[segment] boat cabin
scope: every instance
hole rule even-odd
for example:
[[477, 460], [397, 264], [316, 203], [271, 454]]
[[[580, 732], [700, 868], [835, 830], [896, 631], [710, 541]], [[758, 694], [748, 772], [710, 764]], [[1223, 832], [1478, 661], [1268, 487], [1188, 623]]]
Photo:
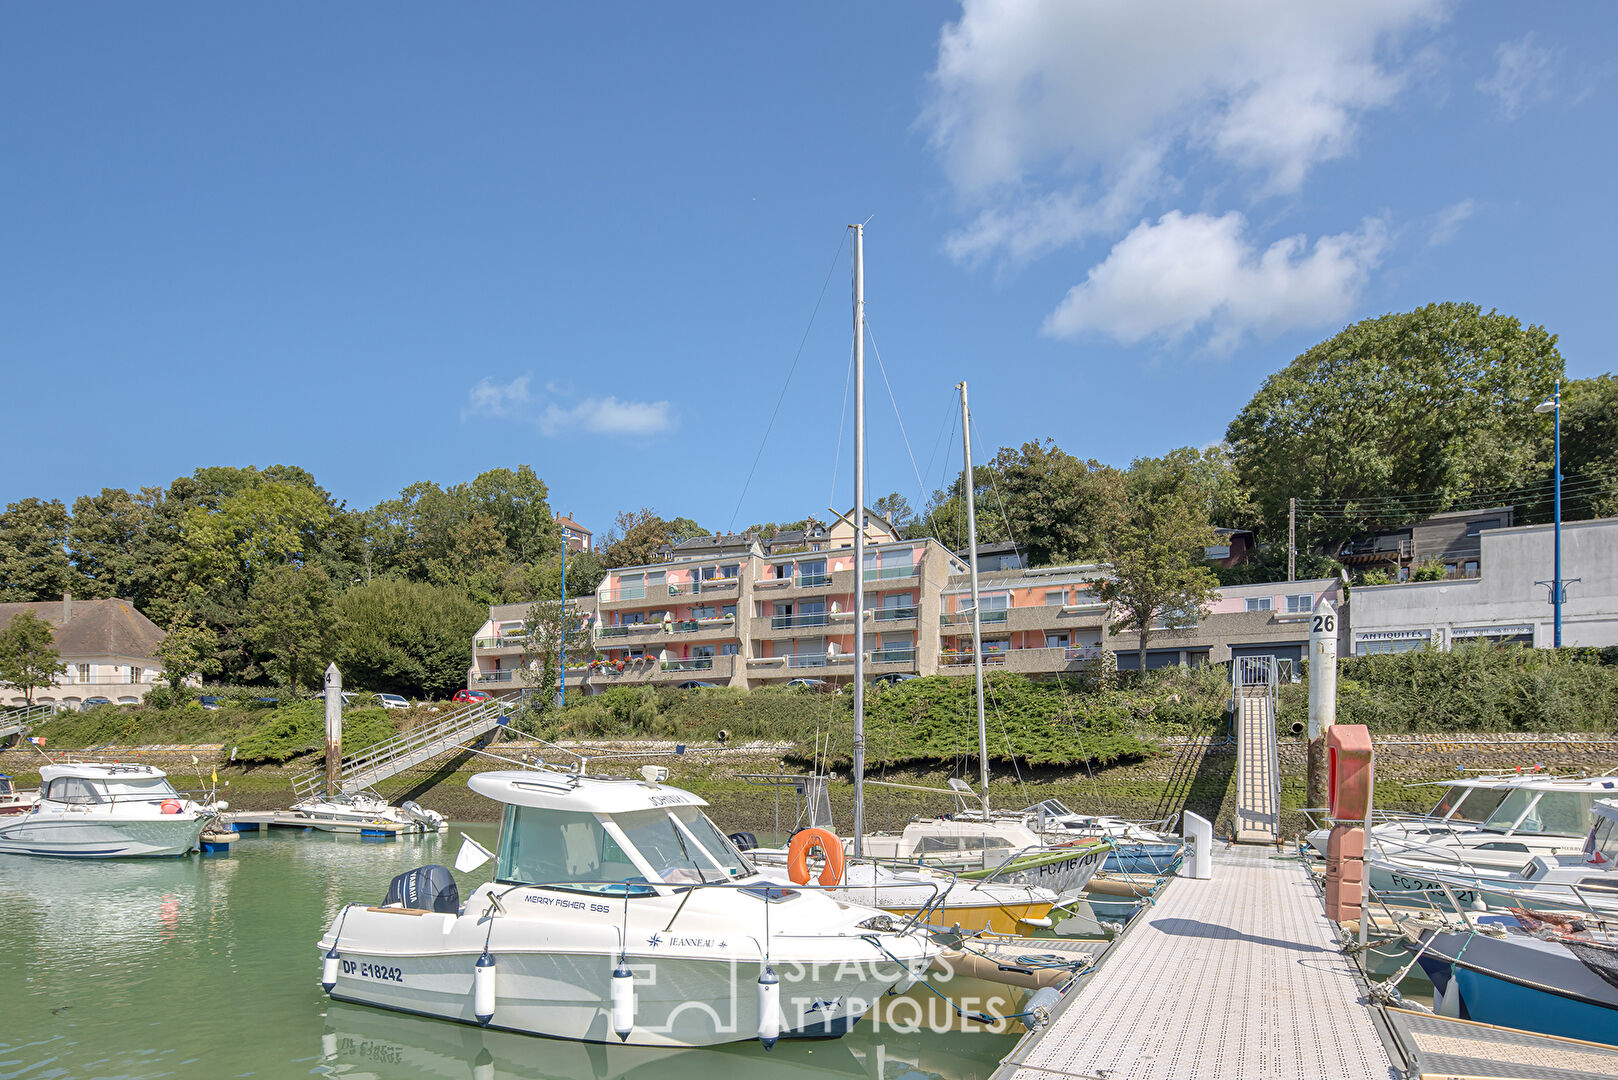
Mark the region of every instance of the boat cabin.
[[160, 803], [181, 798], [161, 770], [145, 765], [71, 763], [47, 765], [41, 769], [40, 801], [79, 805], [145, 803]]
[[1586, 836], [1593, 808], [1598, 801], [1618, 796], [1618, 777], [1574, 778], [1539, 777], [1467, 781], [1451, 785], [1428, 816], [1454, 825], [1465, 825], [1506, 835], [1524, 833], [1573, 837]]
[[691, 793], [647, 781], [592, 777], [537, 770], [484, 773], [471, 778], [469, 785], [478, 793], [505, 804], [497, 848], [495, 882], [619, 896], [666, 894], [679, 886], [745, 879], [758, 873], [749, 861], [700, 809], [707, 803]]
[[[1618, 800], [1606, 799], [1597, 802], [1593, 808], [1595, 823], [1588, 836], [1583, 850], [1584, 860], [1587, 864], [1604, 866], [1608, 871], [1618, 871]], [[1610, 890], [1618, 890], [1618, 883], [1608, 884], [1602, 882], [1599, 887]]]

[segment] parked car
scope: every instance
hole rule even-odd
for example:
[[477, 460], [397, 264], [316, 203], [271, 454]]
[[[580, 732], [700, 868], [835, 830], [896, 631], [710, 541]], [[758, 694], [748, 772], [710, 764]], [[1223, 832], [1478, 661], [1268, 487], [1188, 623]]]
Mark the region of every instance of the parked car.
[[890, 672], [876, 676], [870, 681], [874, 684], [887, 685], [895, 685], [902, 682], [917, 679], [917, 675], [899, 672]]
[[827, 680], [815, 678], [796, 678], [788, 681], [785, 685], [790, 688], [797, 688], [825, 692], [830, 692], [835, 689], [834, 685]]
[[105, 697], [92, 697], [84, 700], [80, 707], [81, 711], [88, 711], [93, 708], [101, 706], [105, 706], [114, 704], [111, 700]]
[[219, 707], [218, 697], [209, 695], [210, 696], [202, 696], [197, 699], [201, 708], [212, 711], [216, 711]]
[[492, 699], [489, 693], [479, 690], [462, 689], [456, 692], [452, 700], [456, 703], [479, 703], [488, 701]]
[[278, 706], [278, 698], [274, 696], [261, 696], [253, 699], [249, 704], [254, 707], [267, 708], [272, 708]]
[[375, 695], [383, 708], [388, 709], [407, 709], [411, 707], [409, 701], [401, 695], [381, 693]]
[[689, 680], [678, 684], [677, 689], [687, 690], [707, 688], [717, 688], [717, 684], [712, 682], [695, 680]]

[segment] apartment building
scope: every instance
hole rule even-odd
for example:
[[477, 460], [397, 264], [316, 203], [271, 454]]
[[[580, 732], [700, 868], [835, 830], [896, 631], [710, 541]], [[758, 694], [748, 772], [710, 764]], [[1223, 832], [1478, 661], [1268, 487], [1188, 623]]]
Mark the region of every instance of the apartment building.
[[[806, 679], [844, 682], [853, 676], [855, 627], [853, 523], [847, 514], [830, 524], [764, 539], [744, 534], [698, 537], [665, 548], [660, 563], [609, 570], [594, 598], [578, 602], [597, 656], [587, 670], [574, 666], [566, 674], [569, 691], [595, 692], [616, 685], [678, 686], [689, 682], [748, 688]], [[903, 540], [889, 523], [871, 513], [866, 525], [864, 640], [867, 674], [966, 674], [973, 664], [971, 579], [967, 561], [931, 539]], [[1121, 670], [1138, 666], [1137, 634], [1109, 634], [1109, 608], [1094, 591], [1107, 569], [1098, 565], [1025, 568], [1014, 559], [1003, 569], [979, 571], [983, 663], [1035, 677], [1088, 671], [1112, 651]], [[1321, 595], [1340, 599], [1337, 579], [1226, 587], [1202, 620], [1159, 627], [1148, 638], [1147, 667], [1224, 662], [1241, 655], [1274, 655], [1296, 673], [1307, 650], [1309, 616]], [[476, 648], [472, 685], [490, 691], [520, 688], [525, 604], [492, 609]]]
[[[531, 667], [535, 662], [530, 655], [531, 639], [527, 621], [532, 602], [489, 606], [489, 617], [474, 635], [472, 664], [468, 672], [467, 688], [484, 691], [500, 696], [515, 696], [536, 682]], [[590, 671], [585, 657], [567, 658], [565, 684], [568, 695], [588, 693]], [[587, 624], [593, 621], [595, 604], [594, 597], [569, 600], [569, 609], [580, 622]]]

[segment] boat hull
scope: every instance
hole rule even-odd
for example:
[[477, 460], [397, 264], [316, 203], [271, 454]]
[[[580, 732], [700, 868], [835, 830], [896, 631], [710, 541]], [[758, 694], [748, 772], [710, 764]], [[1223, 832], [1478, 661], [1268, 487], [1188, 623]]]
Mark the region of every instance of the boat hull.
[[1564, 944], [1514, 934], [1501, 939], [1480, 933], [1427, 933], [1424, 937], [1430, 947], [1421, 964], [1445, 994], [1458, 988], [1463, 1016], [1474, 1021], [1618, 1045], [1618, 989], [1585, 964]]
[[[620, 1040], [612, 1029], [611, 985], [613, 960], [598, 954], [500, 950], [496, 942], [496, 1006], [488, 1028], [600, 1043], [677, 1047], [708, 1046], [757, 1038], [759, 1018], [756, 985], [761, 966], [756, 959], [630, 955], [627, 959], [635, 977], [635, 1023], [627, 1039]], [[339, 948], [339, 975], [331, 998], [475, 1025], [473, 975], [479, 953], [421, 955], [369, 953]], [[847, 962], [798, 965], [777, 960], [773, 966], [781, 982], [782, 1037], [838, 1037], [849, 1032], [869, 1008], [892, 988], [909, 983], [910, 974], [894, 963]]]
[[1063, 894], [1082, 890], [1101, 868], [1110, 849], [1107, 844], [1069, 850], [1057, 848], [1017, 857], [993, 869], [967, 870], [960, 874], [961, 878], [1037, 886]]
[[0, 853], [67, 858], [115, 858], [179, 856], [195, 849], [208, 817], [171, 815], [150, 819], [78, 820], [33, 814], [0, 822]]
[[[1027, 934], [1030, 929], [1047, 925], [1053, 906], [1051, 902], [1005, 903], [994, 905], [951, 905], [947, 901], [928, 913], [925, 924], [942, 927], [956, 927], [968, 931], [987, 931], [1010, 935]], [[914, 907], [881, 905], [882, 909], [902, 918], [911, 918], [921, 909]]]
[[1184, 850], [1180, 844], [1131, 843], [1114, 841], [1115, 848], [1107, 857], [1102, 868], [1105, 872], [1161, 875], [1170, 873], [1176, 868], [1183, 856]]

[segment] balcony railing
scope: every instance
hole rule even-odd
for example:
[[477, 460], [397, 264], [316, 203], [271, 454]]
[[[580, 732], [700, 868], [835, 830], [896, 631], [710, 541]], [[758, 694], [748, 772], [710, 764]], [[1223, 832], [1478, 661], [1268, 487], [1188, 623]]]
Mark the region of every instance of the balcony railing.
[[[972, 622], [972, 610], [960, 612], [948, 613], [940, 615], [940, 625], [944, 626], [965, 624], [969, 626]], [[981, 612], [981, 624], [985, 625], [1006, 623], [1009, 618], [1009, 611], [1005, 609], [986, 609]]]
[[884, 607], [871, 609], [874, 613], [874, 620], [878, 622], [897, 621], [917, 618], [918, 609], [915, 605], [905, 607]]
[[734, 624], [735, 617], [731, 615], [705, 617], [698, 619], [675, 620], [666, 624], [671, 633], [692, 633], [708, 630], [721, 629]]
[[790, 584], [794, 584], [800, 588], [818, 588], [830, 586], [832, 582], [832, 574], [823, 572], [821, 573], [800, 573], [794, 578], [784, 579]]
[[885, 567], [874, 569], [865, 569], [864, 576], [865, 581], [883, 581], [905, 579], [918, 577], [920, 571], [918, 566], [913, 564], [908, 566]]
[[506, 683], [513, 682], [517, 673], [513, 671], [494, 671], [492, 672], [474, 672], [473, 677], [473, 683]]
[[771, 629], [778, 630], [809, 626], [824, 626], [830, 623], [830, 614], [825, 612], [814, 612], [792, 615], [776, 615], [771, 617]]
[[679, 672], [705, 670], [713, 670], [715, 657], [695, 657], [662, 661], [661, 670], [671, 672]]
[[833, 658], [829, 658], [827, 654], [800, 654], [787, 657], [788, 666], [794, 668], [819, 667], [826, 667]]
[[1086, 647], [1066, 647], [1065, 652], [1065, 659], [1069, 661], [1082, 660], [1099, 660], [1103, 654], [1102, 646], [1088, 646]]
[[668, 589], [670, 597], [721, 591], [735, 589], [739, 584], [739, 577], [723, 577], [683, 583], [669, 584]]
[[652, 623], [638, 623], [634, 624], [606, 625], [597, 626], [596, 631], [597, 637], [605, 639], [626, 637], [634, 633], [654, 630], [658, 629], [658, 624]]
[[475, 647], [479, 649], [496, 649], [512, 647], [520, 647], [526, 644], [529, 635], [523, 634], [510, 634], [499, 637], [475, 639]]
[[887, 648], [873, 651], [868, 654], [869, 662], [874, 664], [893, 663], [912, 663], [916, 660], [917, 649], [912, 648]]
[[[955, 666], [972, 665], [974, 656], [969, 652], [945, 652], [940, 654], [940, 666]], [[985, 667], [1005, 665], [1006, 660], [1006, 652], [984, 652], [983, 657], [983, 663]]]

